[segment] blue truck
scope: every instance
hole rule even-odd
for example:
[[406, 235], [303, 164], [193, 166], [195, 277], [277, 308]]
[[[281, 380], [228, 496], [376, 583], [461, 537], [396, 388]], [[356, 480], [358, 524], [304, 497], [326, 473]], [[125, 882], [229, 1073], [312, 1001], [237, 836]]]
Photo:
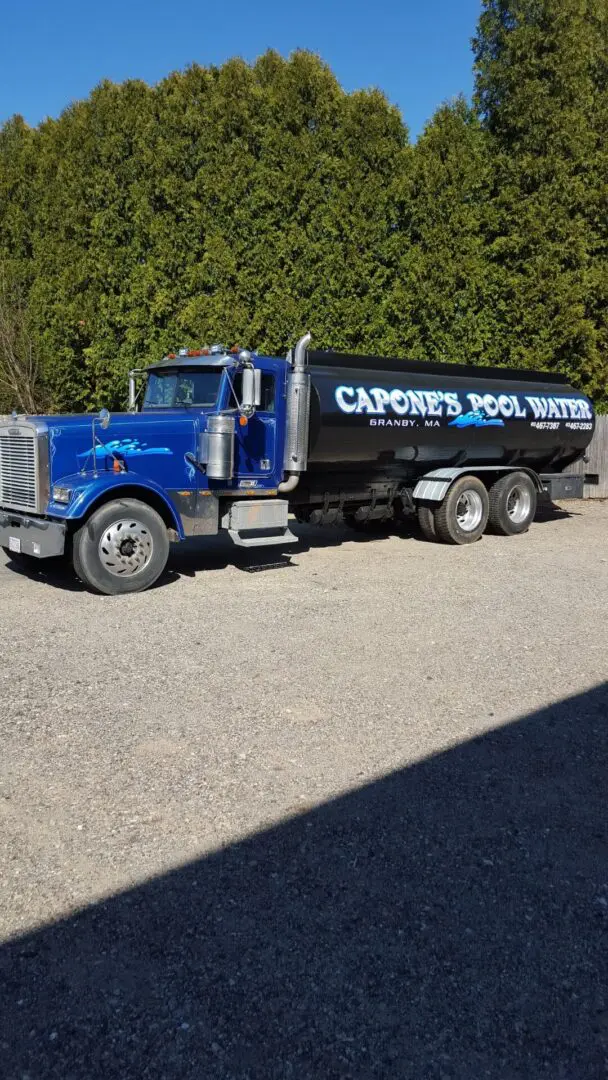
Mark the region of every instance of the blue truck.
[[133, 593], [150, 587], [166, 569], [170, 542], [226, 532], [236, 545], [248, 547], [296, 542], [289, 519], [319, 524], [344, 524], [360, 530], [415, 514], [428, 540], [462, 545], [479, 539], [485, 530], [509, 536], [528, 530], [540, 499], [581, 497], [583, 477], [565, 474], [566, 467], [581, 458], [592, 437], [595, 419], [591, 401], [558, 376], [536, 372], [313, 351], [306, 333], [284, 359], [220, 347], [184, 349], [129, 375], [129, 411], [120, 414], [24, 416], [14, 413], [0, 422], [0, 545], [13, 561], [59, 557], [71, 560], [77, 575], [90, 589], [105, 594]]

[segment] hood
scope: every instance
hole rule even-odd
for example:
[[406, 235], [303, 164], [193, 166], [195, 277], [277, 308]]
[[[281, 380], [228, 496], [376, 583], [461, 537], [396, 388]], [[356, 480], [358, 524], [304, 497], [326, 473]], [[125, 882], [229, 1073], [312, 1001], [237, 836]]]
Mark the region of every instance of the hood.
[[[199, 413], [189, 413], [182, 410], [165, 410], [161, 412], [127, 413], [112, 413], [109, 424], [104, 430], [99, 422], [95, 424], [95, 462], [97, 469], [112, 468], [115, 456], [124, 461], [130, 472], [140, 471], [149, 474], [162, 459], [175, 459], [195, 450], [198, 431], [206, 425]], [[66, 414], [31, 418], [45, 423], [48, 429], [50, 470], [52, 483], [57, 483], [62, 477], [94, 468], [92, 421], [97, 417], [89, 414]]]

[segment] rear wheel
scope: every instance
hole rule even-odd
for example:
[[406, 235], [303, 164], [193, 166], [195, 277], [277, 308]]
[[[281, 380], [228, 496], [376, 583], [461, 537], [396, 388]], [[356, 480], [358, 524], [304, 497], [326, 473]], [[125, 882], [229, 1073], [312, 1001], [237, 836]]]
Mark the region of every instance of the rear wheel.
[[151, 586], [165, 569], [169, 552], [169, 541], [166, 526], [158, 513], [145, 503], [132, 499], [119, 499], [104, 505], [97, 510], [73, 536], [73, 560], [76, 573], [85, 584], [94, 590], [109, 595], [115, 595], [143, 591]]
[[489, 498], [485, 485], [476, 477], [468, 475], [460, 478], [453, 483], [442, 502], [433, 513], [436, 536], [442, 542], [459, 545], [469, 544], [478, 540], [484, 532], [488, 520], [489, 506]]
[[537, 493], [534, 483], [528, 474], [522, 471], [505, 474], [491, 487], [489, 494], [489, 530], [500, 535], [516, 535], [527, 531], [535, 516], [537, 504]]

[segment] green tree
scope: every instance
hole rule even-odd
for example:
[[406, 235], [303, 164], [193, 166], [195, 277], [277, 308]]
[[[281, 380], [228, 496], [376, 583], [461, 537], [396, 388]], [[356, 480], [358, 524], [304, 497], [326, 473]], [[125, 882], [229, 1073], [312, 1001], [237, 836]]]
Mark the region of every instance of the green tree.
[[28, 127], [22, 117], [15, 116], [0, 127], [0, 256], [6, 273], [7, 267], [16, 278], [26, 280], [31, 270], [32, 240], [32, 218], [34, 203], [31, 179], [36, 159], [36, 131]]
[[37, 163], [32, 182], [34, 196], [33, 277], [29, 305], [40, 345], [46, 377], [56, 409], [96, 408], [110, 399], [114, 405], [124, 399], [125, 364], [121, 363], [121, 350], [131, 328], [130, 275], [140, 253], [134, 236], [136, 216], [135, 193], [141, 170], [137, 141], [148, 120], [150, 91], [143, 83], [126, 83], [119, 87], [105, 82], [93, 92], [88, 100], [69, 107], [57, 121], [46, 121], [37, 132]]
[[235, 59], [219, 68], [194, 67], [168, 77], [153, 89], [140, 82], [103, 83], [88, 97], [30, 133], [18, 119], [2, 131], [0, 181], [9, 209], [0, 237], [0, 254], [15, 250], [27, 271], [28, 307], [53, 405], [56, 409], [118, 407], [124, 400], [125, 372], [177, 346], [222, 340], [274, 351], [285, 350], [305, 327], [312, 328], [316, 344], [378, 351], [385, 335], [383, 307], [395, 269], [395, 184], [412, 156], [401, 117], [378, 90], [346, 95], [325, 63], [311, 53], [297, 52], [288, 61], [269, 51], [253, 67]]
[[126, 372], [178, 346], [220, 341], [283, 352], [303, 329], [312, 329], [316, 346], [454, 360], [542, 367], [563, 372], [597, 398], [605, 391], [608, 344], [607, 156], [608, 114], [607, 13], [603, 0], [486, 0], [475, 45], [477, 79], [475, 112], [462, 99], [440, 107], [413, 148], [401, 116], [378, 90], [345, 93], [326, 64], [308, 52], [296, 52], [287, 61], [271, 50], [251, 66], [240, 60], [173, 73], [153, 88], [136, 81], [100, 84], [89, 97], [32, 130], [18, 116], [0, 128], [0, 261], [18, 304], [18, 319], [38, 361], [37, 388], [57, 410], [123, 405]]
[[463, 98], [441, 107], [426, 127], [415, 147], [411, 167], [402, 174], [400, 183], [406, 190], [395, 240], [398, 251], [398, 267], [393, 282], [386, 316], [391, 327], [392, 351], [400, 352], [409, 345], [421, 358], [453, 362], [491, 363], [494, 358], [495, 323], [492, 282], [488, 275], [486, 252], [487, 202], [491, 189], [492, 171], [485, 132]]
[[21, 412], [34, 413], [40, 412], [46, 402], [36, 344], [32, 332], [24, 285], [8, 261], [0, 261], [0, 413], [6, 413], [17, 407]]
[[606, 130], [608, 94], [608, 8], [604, 0], [485, 0], [475, 43], [476, 104], [489, 139], [495, 166], [495, 185], [489, 215], [488, 254], [497, 289], [496, 311], [499, 322], [496, 345], [498, 359], [510, 364], [560, 371], [595, 397], [606, 400], [608, 298], [606, 260], [606, 177], [608, 165]]
[[300, 51], [287, 61], [270, 51], [251, 68], [234, 60], [217, 71], [194, 68], [160, 86], [160, 108], [165, 119], [158, 130], [171, 130], [190, 152], [188, 166], [175, 178], [172, 157], [155, 148], [151, 182], [155, 192], [172, 176], [173, 201], [163, 220], [153, 215], [158, 247], [165, 253], [182, 233], [178, 257], [181, 269], [173, 268], [174, 295], [169, 303], [178, 327], [189, 337], [245, 342], [270, 351], [284, 350], [305, 325], [312, 329], [316, 343], [345, 347], [357, 341], [362, 345], [377, 333], [380, 292], [387, 273], [382, 259], [391, 213], [389, 188], [394, 172], [400, 168], [407, 137], [399, 115], [379, 92], [345, 95], [329, 69], [316, 57]]

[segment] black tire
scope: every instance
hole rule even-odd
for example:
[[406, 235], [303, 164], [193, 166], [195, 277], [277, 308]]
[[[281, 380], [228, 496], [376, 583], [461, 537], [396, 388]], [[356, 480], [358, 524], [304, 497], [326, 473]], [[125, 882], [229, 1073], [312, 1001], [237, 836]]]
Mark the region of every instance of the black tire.
[[516, 535], [527, 532], [535, 516], [537, 505], [537, 492], [534, 483], [528, 474], [520, 471], [505, 474], [491, 486], [489, 493], [489, 509], [488, 530], [499, 535]]
[[73, 563], [76, 574], [87, 587], [106, 595], [118, 595], [143, 591], [151, 586], [165, 569], [169, 552], [169, 540], [166, 526], [157, 512], [147, 504], [134, 499], [118, 499], [99, 507], [75, 533], [73, 539]]
[[435, 527], [434, 512], [432, 508], [425, 506], [419, 506], [417, 511], [419, 527], [424, 537], [427, 541], [434, 542], [438, 540]]
[[[458, 545], [462, 545], [476, 542], [481, 536], [486, 528], [489, 511], [489, 498], [487, 490], [482, 481], [472, 475], [465, 475], [454, 482], [448, 491], [443, 501], [434, 512], [434, 525], [437, 537], [441, 542]], [[469, 515], [470, 522], [466, 520]]]

